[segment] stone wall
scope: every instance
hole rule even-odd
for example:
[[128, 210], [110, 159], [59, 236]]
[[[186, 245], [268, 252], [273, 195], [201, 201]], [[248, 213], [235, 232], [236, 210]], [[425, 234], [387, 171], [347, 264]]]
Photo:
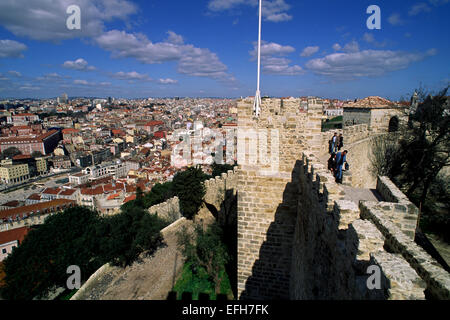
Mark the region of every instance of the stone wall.
[[238, 296], [242, 299], [268, 299], [275, 298], [282, 299], [289, 298], [290, 268], [293, 236], [295, 228], [295, 221], [298, 196], [298, 185], [294, 168], [303, 150], [320, 152], [321, 140], [322, 100], [309, 99], [307, 112], [301, 108], [299, 99], [262, 99], [261, 116], [255, 118], [252, 114], [253, 99], [245, 99], [238, 102], [238, 282]]
[[350, 167], [350, 170], [344, 174], [344, 183], [359, 188], [375, 188], [376, 186], [377, 177], [372, 173], [370, 160], [371, 156], [372, 144], [374, 140], [380, 133], [375, 134], [370, 132], [369, 129], [368, 124], [357, 124], [359, 125], [345, 126], [344, 129], [332, 130], [321, 133], [321, 152], [318, 154], [323, 157], [328, 154], [328, 142], [336, 132], [339, 137], [339, 134], [343, 134], [344, 140], [344, 147], [340, 151], [346, 150], [349, 152], [347, 156], [347, 161]]
[[[450, 284], [450, 275], [416, 244], [402, 227], [406, 220], [417, 221], [416, 210], [411, 203], [406, 203], [393, 184], [385, 176], [378, 179], [379, 192], [384, 195], [391, 195], [391, 199], [397, 198], [401, 201], [373, 203], [361, 201], [360, 208], [353, 202], [346, 200], [340, 186], [335, 184], [326, 171], [322, 169], [313, 155], [305, 153], [299, 165], [301, 173], [300, 177], [301, 198], [298, 202], [298, 212], [293, 247], [290, 294], [290, 299], [425, 299], [425, 289], [435, 298], [448, 299]], [[366, 284], [369, 275], [367, 271], [370, 266], [378, 266], [382, 273], [381, 289], [369, 290]]]
[[233, 190], [233, 194], [236, 195], [237, 185], [237, 166], [232, 170], [228, 170], [228, 172], [224, 173], [220, 176], [215, 177], [205, 181], [204, 184], [205, 188], [205, 192], [204, 201], [210, 204], [215, 206], [217, 210], [220, 210], [220, 207], [226, 196], [226, 190]]
[[173, 197], [165, 202], [160, 204], [155, 205], [149, 208], [148, 211], [151, 214], [157, 214], [158, 217], [166, 220], [170, 222], [171, 223], [181, 218], [181, 213], [179, 205], [179, 201], [178, 197]]
[[344, 149], [348, 149], [346, 148], [354, 143], [369, 137], [369, 132], [367, 124], [357, 124], [359, 125], [346, 126], [342, 129], [335, 129], [324, 132], [321, 132], [321, 145], [320, 154], [328, 154], [329, 147], [328, 142], [333, 136], [336, 132], [338, 137], [341, 133], [344, 138]]
[[[386, 177], [369, 177], [369, 158], [373, 137], [385, 131], [370, 132], [370, 124], [362, 124], [324, 133], [320, 132], [322, 104], [320, 100], [309, 99], [307, 112], [299, 110], [297, 99], [263, 99], [260, 117], [256, 118], [252, 115], [252, 98], [238, 101], [238, 298], [246, 299], [424, 299], [426, 292], [429, 297], [446, 298], [449, 292], [449, 276], [435, 261], [413, 242], [413, 238], [417, 216], [417, 210]], [[344, 148], [350, 151], [348, 159], [351, 166], [345, 180], [355, 187], [376, 188], [385, 201], [377, 203], [362, 202], [358, 204], [348, 200], [342, 186], [337, 184], [327, 169], [323, 160], [328, 150], [328, 140], [335, 131], [344, 133]], [[381, 271], [381, 288], [371, 290], [367, 285], [371, 266]], [[278, 161], [278, 171], [272, 165]], [[264, 153], [270, 161], [264, 161]], [[279, 156], [273, 154], [277, 149]]]
[[[236, 194], [237, 176], [237, 169], [233, 170], [230, 170], [226, 173], [224, 173], [220, 176], [204, 181], [205, 191], [205, 195], [203, 200], [209, 204], [214, 205], [219, 212], [222, 203], [225, 199], [226, 195], [226, 190], [233, 190], [233, 194]], [[173, 222], [182, 217], [179, 204], [179, 198], [175, 196], [165, 202], [153, 206], [148, 209], [148, 212], [152, 214], [157, 214], [161, 218], [166, 219], [170, 222]]]

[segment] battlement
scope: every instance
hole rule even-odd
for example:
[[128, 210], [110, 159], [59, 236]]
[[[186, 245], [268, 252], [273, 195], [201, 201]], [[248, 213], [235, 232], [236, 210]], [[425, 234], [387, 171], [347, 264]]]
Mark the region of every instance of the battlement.
[[[336, 299], [425, 299], [425, 289], [435, 298], [448, 299], [450, 291], [450, 276], [436, 261], [414, 242], [414, 232], [417, 221], [418, 210], [387, 177], [378, 177], [377, 190], [385, 199], [394, 202], [372, 202], [362, 201], [359, 206], [355, 203], [346, 199], [341, 187], [335, 183], [311, 155], [304, 154], [301, 166], [305, 175], [300, 177], [303, 192], [298, 202], [299, 205], [293, 250], [293, 267], [291, 271], [292, 282], [290, 292], [293, 299], [317, 298]], [[366, 271], [369, 266], [378, 266], [382, 272], [382, 285], [380, 290], [369, 290], [365, 284], [368, 278]], [[315, 294], [312, 287], [308, 293], [308, 285], [304, 281], [312, 281], [317, 277], [315, 268], [330, 268], [322, 264], [328, 264], [330, 260], [334, 261], [333, 270], [327, 270], [326, 283], [315, 283], [321, 292]], [[317, 239], [305, 239], [305, 235], [315, 236]], [[306, 273], [304, 263], [312, 266]]]
[[181, 213], [179, 205], [179, 198], [175, 196], [175, 197], [171, 198], [164, 202], [153, 206], [148, 209], [149, 214], [157, 214], [158, 217], [167, 220], [171, 223], [181, 218]]
[[[373, 138], [387, 131], [371, 129], [371, 124], [361, 124], [321, 133], [322, 103], [321, 99], [308, 99], [306, 108], [301, 99], [262, 99], [261, 114], [257, 119], [252, 113], [253, 99], [247, 98], [238, 102], [238, 259], [238, 297], [245, 299], [425, 299], [425, 291], [433, 298], [448, 298], [450, 277], [427, 253], [413, 242], [419, 211], [387, 177], [372, 177], [369, 169]], [[344, 182], [353, 188], [375, 188], [382, 202], [352, 201], [327, 169], [325, 159], [328, 149], [328, 142], [335, 131], [344, 135], [344, 148], [349, 150], [350, 171], [345, 173]], [[367, 270], [371, 266], [381, 270], [381, 288], [372, 290], [366, 284], [370, 274]], [[387, 118], [379, 116], [377, 122], [377, 129], [383, 122], [383, 129]], [[274, 145], [279, 147], [279, 159], [272, 155], [276, 149]], [[273, 163], [279, 161], [278, 171], [273, 171]], [[271, 174], [267, 174], [268, 169], [272, 169]]]

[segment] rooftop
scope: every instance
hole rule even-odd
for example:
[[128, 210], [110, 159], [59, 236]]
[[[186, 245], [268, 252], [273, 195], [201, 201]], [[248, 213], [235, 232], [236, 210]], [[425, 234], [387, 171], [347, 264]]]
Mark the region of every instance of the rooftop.
[[13, 241], [19, 241], [19, 244], [23, 241], [26, 235], [30, 230], [30, 228], [26, 227], [20, 227], [22, 228], [18, 228], [6, 231], [0, 232], [0, 244], [4, 244]]

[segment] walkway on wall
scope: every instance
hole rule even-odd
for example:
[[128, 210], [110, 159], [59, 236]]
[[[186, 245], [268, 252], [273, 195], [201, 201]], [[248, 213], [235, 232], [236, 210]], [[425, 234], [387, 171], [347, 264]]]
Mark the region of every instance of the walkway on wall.
[[[349, 200], [354, 202], [358, 205], [360, 200], [365, 200], [377, 202], [383, 201], [383, 199], [379, 193], [375, 189], [365, 188], [356, 188], [346, 184], [341, 185], [345, 194], [345, 200]], [[328, 167], [328, 160], [330, 156], [329, 154], [322, 154], [319, 158], [321, 163], [327, 167]], [[345, 182], [345, 176], [346, 172], [344, 170], [344, 184]]]
[[341, 185], [345, 193], [346, 199], [346, 200], [350, 200], [358, 204], [360, 200], [366, 200], [371, 201], [378, 202], [383, 200], [376, 190], [374, 189], [355, 188], [350, 186], [345, 185]]

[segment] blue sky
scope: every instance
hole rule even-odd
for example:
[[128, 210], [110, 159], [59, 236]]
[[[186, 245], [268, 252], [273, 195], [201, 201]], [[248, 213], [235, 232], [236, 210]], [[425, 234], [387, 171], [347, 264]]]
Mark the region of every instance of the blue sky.
[[[256, 88], [256, 65], [254, 45], [257, 39], [257, 0], [149, 1], [125, 0], [0, 0], [0, 97], [53, 97], [66, 93], [70, 96], [102, 96], [125, 97], [207, 96], [236, 97], [253, 95]], [[263, 95], [278, 96], [295, 96], [314, 95], [331, 98], [362, 98], [371, 94], [398, 100], [421, 85], [430, 90], [438, 90], [449, 84], [450, 68], [449, 62], [450, 0], [375, 1], [347, 0], [337, 1], [263, 0], [263, 37], [261, 90]], [[73, 4], [78, 5], [81, 11], [81, 30], [68, 30], [66, 26], [67, 7]], [[381, 30], [369, 30], [365, 24], [369, 16], [365, 10], [374, 3], [381, 8]]]

